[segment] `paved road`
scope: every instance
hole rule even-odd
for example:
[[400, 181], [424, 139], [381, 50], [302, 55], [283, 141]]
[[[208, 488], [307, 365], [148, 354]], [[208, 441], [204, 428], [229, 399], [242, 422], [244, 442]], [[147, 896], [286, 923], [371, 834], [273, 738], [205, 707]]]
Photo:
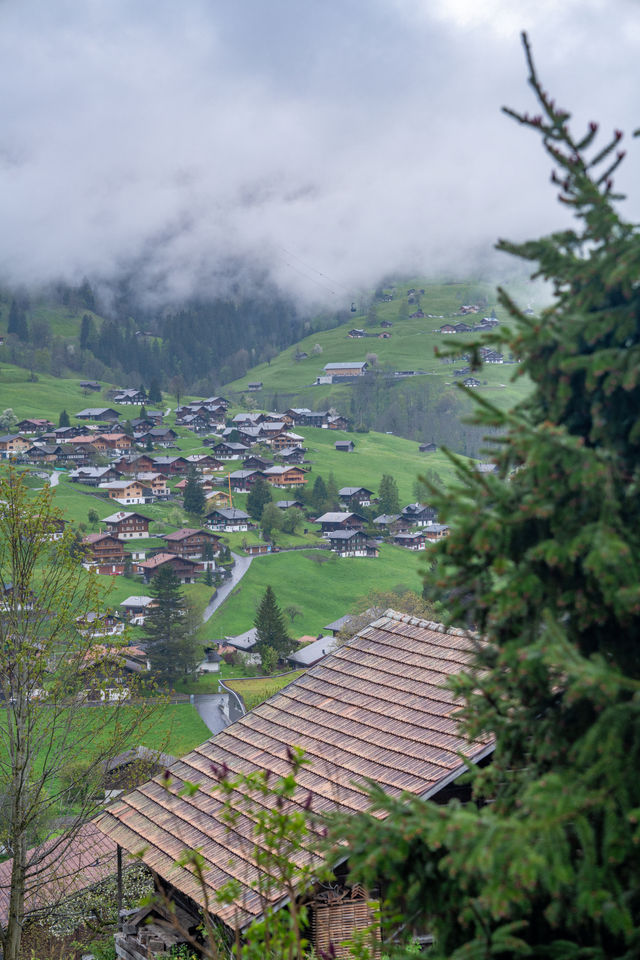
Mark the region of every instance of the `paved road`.
[[226, 581], [218, 590], [215, 596], [208, 605], [203, 614], [203, 621], [207, 622], [216, 610], [232, 591], [242, 578], [249, 568], [254, 557], [245, 557], [232, 553], [235, 563], [230, 580]]
[[230, 723], [229, 712], [229, 698], [228, 694], [196, 694], [194, 697], [194, 705], [198, 713], [205, 724], [214, 735], [222, 731]]

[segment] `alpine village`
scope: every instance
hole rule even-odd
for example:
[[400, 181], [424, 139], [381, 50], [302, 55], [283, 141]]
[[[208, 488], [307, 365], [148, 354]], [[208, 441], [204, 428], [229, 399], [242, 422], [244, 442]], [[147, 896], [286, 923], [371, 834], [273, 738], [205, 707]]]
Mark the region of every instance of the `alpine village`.
[[597, 127], [576, 133], [540, 85], [526, 37], [525, 53], [542, 116], [514, 115], [559, 169], [555, 186], [579, 218], [575, 232], [499, 247], [526, 267], [505, 279], [497, 272], [388, 273], [374, 286], [349, 293], [339, 307], [307, 309], [269, 285], [159, 306], [126, 285], [109, 291], [99, 279], [0, 288], [0, 956], [5, 960], [362, 960], [397, 957], [592, 960], [640, 957], [639, 615], [640, 300], [637, 228], [619, 218], [611, 182], [619, 134], [592, 147]]

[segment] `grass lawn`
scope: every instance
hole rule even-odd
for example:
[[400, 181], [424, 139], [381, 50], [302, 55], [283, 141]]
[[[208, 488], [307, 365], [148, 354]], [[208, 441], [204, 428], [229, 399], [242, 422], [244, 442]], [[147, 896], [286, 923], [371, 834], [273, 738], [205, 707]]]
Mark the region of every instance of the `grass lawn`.
[[[398, 437], [374, 432], [363, 434], [313, 428], [303, 428], [308, 453], [304, 456], [311, 464], [312, 470], [307, 483], [312, 484], [319, 473], [326, 481], [330, 472], [334, 474], [338, 487], [349, 486], [364, 486], [370, 489], [377, 495], [382, 475], [386, 473], [392, 475], [397, 483], [402, 506], [414, 500], [413, 489], [416, 478], [427, 470], [435, 470], [445, 484], [453, 478], [453, 468], [448, 458], [440, 451], [430, 454], [419, 453], [417, 442]], [[355, 450], [351, 453], [335, 451], [335, 441], [351, 439], [355, 444]]]
[[282, 676], [262, 678], [244, 678], [227, 681], [227, 685], [242, 697], [247, 710], [251, 710], [280, 691], [284, 687], [303, 674], [304, 670], [290, 672]]
[[[364, 312], [353, 313], [345, 324], [332, 329], [313, 333], [274, 358], [270, 364], [264, 363], [252, 368], [245, 376], [227, 385], [224, 390], [238, 392], [245, 392], [249, 382], [263, 381], [264, 386], [261, 392], [253, 394], [259, 405], [275, 394], [280, 398], [297, 397], [297, 405], [309, 405], [316, 409], [324, 402], [345, 410], [349, 389], [343, 385], [312, 385], [326, 363], [366, 359], [367, 353], [376, 353], [379, 365], [386, 365], [395, 370], [425, 370], [429, 376], [422, 379], [442, 383], [452, 380], [453, 366], [443, 364], [433, 351], [437, 345], [450, 344], [452, 340], [435, 332], [443, 322], [455, 316], [458, 320], [466, 318], [457, 315], [461, 304], [475, 302], [484, 295], [488, 302], [480, 316], [487, 315], [494, 309], [498, 320], [507, 320], [506, 314], [497, 302], [495, 284], [479, 281], [460, 283], [427, 283], [424, 278], [398, 284], [394, 301], [377, 304], [377, 323], [368, 327]], [[486, 366], [479, 379], [486, 381], [491, 392], [501, 393], [515, 367]], [[436, 317], [412, 318], [398, 315], [407, 305], [407, 313], [415, 312], [417, 307], [406, 302], [406, 291], [412, 286], [427, 290], [421, 298], [421, 310]], [[353, 327], [363, 328], [368, 335], [381, 333], [380, 323], [385, 318], [393, 323], [388, 341], [374, 336], [351, 340], [346, 334]], [[523, 303], [536, 300], [539, 291], [525, 284], [519, 284], [516, 294]], [[471, 335], [456, 335], [455, 341], [464, 350], [464, 344], [476, 336]], [[299, 362], [294, 359], [297, 351], [309, 353], [308, 359]], [[317, 343], [323, 351], [315, 355], [313, 349]], [[521, 386], [516, 395], [522, 396], [524, 391]]]
[[362, 598], [379, 591], [388, 591], [400, 586], [419, 592], [423, 586], [419, 570], [426, 555], [383, 544], [378, 558], [341, 558], [328, 551], [300, 551], [256, 557], [242, 580], [204, 627], [204, 636], [212, 640], [243, 632], [251, 627], [257, 607], [267, 585], [271, 585], [284, 612], [288, 606], [294, 606], [303, 612], [288, 625], [291, 633], [295, 637], [305, 634], [316, 635], [323, 630], [325, 625], [346, 613]]

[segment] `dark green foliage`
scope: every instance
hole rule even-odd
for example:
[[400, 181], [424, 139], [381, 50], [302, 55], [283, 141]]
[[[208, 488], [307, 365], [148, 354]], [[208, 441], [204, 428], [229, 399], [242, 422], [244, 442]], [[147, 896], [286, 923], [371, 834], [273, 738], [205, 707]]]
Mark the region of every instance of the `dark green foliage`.
[[95, 325], [91, 316], [87, 314], [84, 314], [81, 321], [80, 338], [80, 346], [81, 350], [93, 349], [92, 347], [95, 343]]
[[381, 479], [379, 491], [379, 512], [387, 515], [398, 514], [400, 510], [399, 494], [397, 484], [394, 478], [390, 475], [384, 474]]
[[327, 488], [324, 480], [320, 474], [315, 479], [312, 492], [312, 503], [315, 509], [319, 511], [323, 509], [328, 498]]
[[278, 659], [284, 659], [295, 647], [295, 642], [288, 635], [284, 616], [277, 602], [271, 586], [267, 586], [257, 611], [254, 623], [258, 633], [257, 651], [260, 653], [264, 648], [269, 647], [276, 652]]
[[206, 504], [206, 497], [202, 486], [198, 479], [194, 468], [191, 468], [188, 475], [184, 491], [184, 508], [186, 512], [198, 517], [203, 515]]
[[148, 644], [148, 652], [153, 672], [159, 683], [170, 685], [185, 672], [191, 662], [193, 642], [189, 636], [185, 616], [185, 602], [179, 579], [170, 566], [161, 567], [151, 582], [150, 593], [156, 600], [146, 617], [143, 631]]
[[259, 521], [261, 519], [264, 506], [268, 503], [272, 501], [272, 495], [271, 486], [267, 481], [260, 477], [253, 485], [247, 497], [247, 511], [251, 517]]
[[140, 408], [139, 417], [141, 419], [146, 419], [147, 415], [146, 407], [145, 407], [144, 403], [143, 403]]
[[275, 531], [282, 529], [283, 521], [283, 512], [272, 502], [268, 502], [263, 508], [261, 520], [261, 528], [263, 536], [266, 540], [271, 540]]
[[23, 302], [17, 299], [13, 299], [9, 311], [8, 324], [7, 333], [14, 334], [22, 341], [28, 341], [29, 337], [29, 330], [27, 320], [26, 306]]
[[[520, 370], [534, 382], [534, 396], [517, 410], [506, 415], [478, 397], [478, 422], [503, 434], [494, 451], [498, 474], [479, 474], [457, 459], [458, 485], [431, 499], [453, 532], [437, 546], [438, 566], [426, 579], [431, 591], [444, 592], [454, 621], [473, 624], [487, 642], [477, 652], [470, 673], [453, 684], [466, 703], [462, 720], [467, 737], [494, 736], [497, 745], [491, 765], [470, 775], [475, 798], [492, 798], [491, 805], [439, 806], [416, 800], [407, 804], [375, 792], [374, 805], [388, 814], [384, 822], [365, 815], [341, 820], [337, 835], [349, 845], [355, 874], [367, 884], [385, 874], [391, 912], [401, 912], [405, 924], [435, 933], [434, 959], [526, 956], [556, 958], [630, 958], [640, 955], [640, 644], [640, 286], [640, 233], [615, 212], [612, 174], [622, 158], [617, 130], [602, 149], [595, 148], [596, 123], [576, 138], [568, 127], [569, 114], [555, 107], [538, 83], [527, 45], [531, 85], [539, 101], [539, 117], [508, 113], [539, 134], [557, 169], [560, 198], [577, 215], [575, 228], [519, 245], [501, 241], [499, 247], [537, 265], [537, 273], [553, 284], [555, 299], [539, 319], [525, 315], [503, 290], [499, 297], [512, 322], [484, 340], [521, 358]], [[479, 364], [479, 342], [472, 349]]]
[[155, 377], [151, 379], [150, 386], [148, 394], [148, 401], [152, 403], [162, 403], [162, 398], [160, 386], [158, 381]]
[[59, 422], [58, 427], [70, 427], [70, 421], [69, 416], [66, 410], [67, 409], [63, 409], [59, 416]]

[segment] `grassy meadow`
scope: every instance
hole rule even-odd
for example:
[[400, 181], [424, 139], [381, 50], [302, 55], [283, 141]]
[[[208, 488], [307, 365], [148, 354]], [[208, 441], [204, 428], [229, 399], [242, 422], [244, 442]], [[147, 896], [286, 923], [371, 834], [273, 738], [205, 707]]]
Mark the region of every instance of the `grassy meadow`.
[[326, 625], [349, 611], [364, 596], [401, 587], [419, 592], [422, 587], [420, 569], [426, 555], [383, 544], [378, 558], [342, 558], [328, 551], [305, 551], [286, 552], [254, 558], [248, 571], [227, 599], [203, 628], [204, 636], [211, 640], [243, 632], [252, 626], [256, 610], [267, 585], [271, 585], [283, 610], [290, 606], [296, 606], [301, 612], [289, 626], [292, 635], [298, 637], [304, 634], [318, 635]]

